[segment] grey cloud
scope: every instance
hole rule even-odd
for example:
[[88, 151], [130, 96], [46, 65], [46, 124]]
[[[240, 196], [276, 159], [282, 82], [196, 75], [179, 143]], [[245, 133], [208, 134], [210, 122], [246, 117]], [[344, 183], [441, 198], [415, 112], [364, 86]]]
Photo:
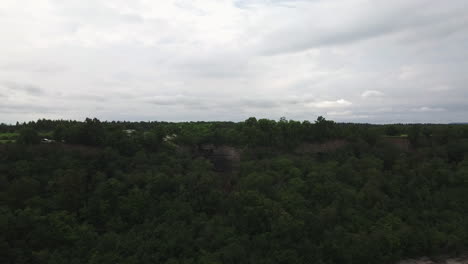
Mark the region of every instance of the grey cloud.
[[242, 99], [238, 101], [235, 101], [235, 104], [240, 106], [241, 107], [263, 108], [267, 109], [269, 108], [273, 108], [281, 106], [281, 103], [277, 101], [272, 100], [256, 99]]
[[71, 94], [64, 97], [70, 100], [73, 100], [82, 101], [80, 100], [87, 101], [106, 102], [110, 100], [110, 98], [105, 96], [89, 94]]
[[7, 63], [0, 65], [0, 69], [3, 71], [8, 71], [6, 72], [15, 71], [24, 71], [36, 73], [48, 73], [57, 74], [63, 72], [68, 69], [67, 68], [67, 67], [59, 65], [55, 65], [55, 64], [51, 62], [47, 63], [39, 63], [35, 61], [31, 61], [27, 62], [23, 62]]
[[182, 95], [178, 94], [179, 95], [167, 96], [154, 96], [151, 98], [147, 99], [145, 98], [144, 100], [152, 104], [160, 106], [182, 106], [180, 105], [187, 106], [199, 106], [203, 105], [203, 101], [201, 98], [189, 96]]
[[[131, 12], [124, 12], [103, 1], [92, 1], [88, 0], [76, 1], [72, 1], [66, 2], [54, 0], [56, 8], [60, 11], [67, 16], [67, 19], [73, 19], [70, 21], [81, 21], [81, 25], [88, 23], [103, 23], [111, 25], [113, 23], [121, 23], [122, 21], [126, 22], [135, 23], [140, 23], [144, 21], [143, 17], [137, 13]], [[85, 22], [82, 20], [83, 16], [87, 18]], [[79, 26], [79, 24], [75, 24], [75, 26]]]
[[205, 51], [200, 51], [193, 55], [181, 57], [180, 59], [173, 62], [173, 67], [187, 75], [192, 75], [211, 78], [233, 78], [248, 75], [248, 66], [249, 56], [254, 54], [246, 54], [233, 49], [219, 47]]
[[[318, 114], [340, 121], [373, 122], [435, 122], [466, 121], [468, 110], [465, 102], [468, 95], [466, 71], [468, 67], [468, 13], [464, 0], [440, 1], [418, 0], [351, 0], [329, 1], [248, 0], [217, 1], [201, 0], [183, 4], [179, 1], [106, 1], [100, 0], [66, 1], [51, 0], [46, 7], [42, 1], [33, 1], [29, 6], [12, 1], [7, 13], [0, 3], [0, 23], [16, 25], [0, 36], [0, 49], [7, 54], [0, 63], [0, 92], [3, 96], [0, 106], [0, 120], [27, 120], [38, 117], [84, 118], [88, 115], [111, 119], [152, 120], [242, 120], [250, 116], [314, 120]], [[24, 20], [25, 14], [31, 14], [31, 19]]]
[[[313, 16], [300, 16], [291, 24], [277, 29], [266, 35], [262, 43], [264, 53], [269, 54], [277, 54], [300, 51], [312, 48], [349, 44], [364, 40], [370, 39], [401, 32], [410, 32], [407, 36], [413, 38], [440, 37], [465, 29], [468, 21], [463, 18], [467, 15], [463, 9], [464, 1], [453, 1], [448, 10], [444, 10], [445, 3], [436, 4], [430, 1], [419, 0], [398, 5], [386, 4], [382, 1], [376, 1], [373, 9], [364, 10], [366, 5], [372, 6], [371, 2], [366, 3], [359, 8], [353, 7], [336, 16], [345, 16], [339, 20], [330, 20], [332, 25], [320, 25], [321, 21]], [[446, 25], [448, 21], [453, 21], [454, 17], [458, 19], [458, 23]], [[337, 7], [341, 6], [339, 1]], [[308, 10], [314, 13], [312, 9]]]
[[[450, 104], [443, 105], [443, 104], [436, 106], [437, 107], [441, 108], [446, 109], [447, 113], [460, 112], [468, 113], [468, 105], [465, 103], [467, 102], [462, 101], [462, 102]], [[464, 98], [466, 98], [465, 96]]]
[[344, 99], [340, 99], [333, 101], [329, 101], [325, 100], [319, 101], [308, 98], [296, 98], [292, 97], [288, 98], [230, 98], [226, 97], [222, 98], [204, 97], [195, 97], [180, 95], [176, 95], [172, 96], [156, 96], [149, 99], [145, 99], [145, 101], [151, 104], [164, 107], [183, 106], [204, 109], [210, 109], [214, 110], [221, 109], [268, 109], [272, 110], [274, 109], [278, 110], [283, 108], [296, 107], [306, 107], [318, 109], [332, 109], [336, 108], [340, 109], [348, 107], [352, 105], [352, 103]]
[[145, 99], [146, 102], [161, 107], [172, 107], [170, 108], [181, 107], [203, 110], [204, 109], [216, 112], [230, 112], [234, 113], [242, 111], [246, 109], [272, 110], [290, 106], [297, 104], [297, 101], [293, 101], [288, 99], [263, 98], [233, 98], [223, 97], [219, 98], [213, 97], [195, 97], [180, 95], [176, 95], [174, 96], [156, 96], [149, 99]]
[[65, 108], [54, 106], [46, 106], [34, 104], [21, 104], [16, 103], [12, 104], [4, 104], [0, 105], [0, 108], [1, 112], [6, 113], [16, 113], [14, 114], [23, 113], [49, 113], [58, 112], [64, 110], [65, 110]]
[[32, 84], [27, 84], [19, 83], [8, 81], [4, 81], [0, 83], [11, 91], [16, 92], [18, 91], [23, 92], [30, 95], [36, 96], [44, 94], [44, 90], [40, 87]]
[[196, 97], [180, 95], [173, 96], [156, 96], [146, 101], [155, 105], [167, 107], [178, 106], [183, 106], [202, 109], [209, 108], [214, 109], [212, 110], [223, 108], [241, 108], [245, 107], [258, 108], [273, 108], [278, 107], [281, 105], [278, 101], [265, 99], [251, 99], [245, 98], [241, 99], [229, 98], [220, 98], [200, 97]]

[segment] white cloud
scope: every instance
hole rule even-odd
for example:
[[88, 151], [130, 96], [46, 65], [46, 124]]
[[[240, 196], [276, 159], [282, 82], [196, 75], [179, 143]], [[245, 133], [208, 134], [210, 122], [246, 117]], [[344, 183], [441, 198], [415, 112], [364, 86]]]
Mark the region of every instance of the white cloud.
[[335, 111], [327, 112], [327, 115], [330, 116], [349, 116], [353, 114], [353, 112], [348, 110], [346, 111]]
[[438, 92], [444, 92], [448, 91], [452, 89], [449, 85], [440, 85], [430, 88], [431, 91]]
[[398, 77], [401, 80], [408, 80], [416, 77], [421, 74], [421, 70], [416, 67], [417, 66], [407, 66], [407, 65], [401, 67]]
[[412, 111], [417, 112], [441, 112], [446, 111], [446, 109], [438, 107], [429, 107], [424, 106], [417, 108], [413, 108]]
[[342, 99], [337, 99], [339, 100], [331, 101], [326, 100], [324, 101], [320, 101], [307, 103], [306, 105], [310, 107], [319, 108], [341, 108], [346, 107], [352, 105], [352, 103], [346, 100]]
[[380, 91], [374, 90], [367, 90], [361, 94], [361, 97], [365, 98], [374, 97], [379, 97], [384, 96], [384, 93]]

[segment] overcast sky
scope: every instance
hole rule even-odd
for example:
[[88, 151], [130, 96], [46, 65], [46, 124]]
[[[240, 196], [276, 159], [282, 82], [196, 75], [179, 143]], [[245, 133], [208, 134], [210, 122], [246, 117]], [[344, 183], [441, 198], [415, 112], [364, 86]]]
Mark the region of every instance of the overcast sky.
[[383, 123], [398, 122], [447, 122], [468, 121], [468, 5], [466, 0], [429, 1], [423, 0], [167, 0], [0, 0], [0, 122], [16, 122], [41, 118], [62, 119], [81, 119], [95, 117], [105, 120], [161, 120], [174, 121], [197, 120], [243, 120], [251, 116], [279, 119], [314, 120], [319, 115], [338, 121]]

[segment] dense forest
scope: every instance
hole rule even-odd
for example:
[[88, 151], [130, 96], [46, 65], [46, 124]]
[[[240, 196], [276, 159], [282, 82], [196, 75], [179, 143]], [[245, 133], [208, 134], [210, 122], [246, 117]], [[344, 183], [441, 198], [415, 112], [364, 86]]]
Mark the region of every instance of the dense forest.
[[320, 117], [315, 122], [250, 118], [242, 122], [102, 122], [97, 119], [87, 119], [83, 122], [62, 120], [41, 120], [13, 125], [0, 124], [0, 263], [182, 263], [257, 263], [393, 263], [404, 258], [428, 255], [465, 253], [468, 248], [468, 125], [416, 124], [373, 125], [369, 124], [336, 123]]

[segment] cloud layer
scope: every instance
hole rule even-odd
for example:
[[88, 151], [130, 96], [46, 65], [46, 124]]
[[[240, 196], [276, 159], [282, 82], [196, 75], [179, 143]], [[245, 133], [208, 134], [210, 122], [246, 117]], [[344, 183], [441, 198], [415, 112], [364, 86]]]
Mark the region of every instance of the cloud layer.
[[3, 0], [0, 8], [0, 122], [12, 122], [43, 118], [82, 119], [87, 116], [110, 120], [243, 120], [250, 116], [310, 120], [320, 115], [340, 121], [385, 123], [390, 122], [444, 122], [467, 121], [468, 75], [468, 12], [465, 1], [398, 0], [394, 1], [374, 0], [200, 0], [136, 1], [76, 0], [65, 1], [51, 0]]

